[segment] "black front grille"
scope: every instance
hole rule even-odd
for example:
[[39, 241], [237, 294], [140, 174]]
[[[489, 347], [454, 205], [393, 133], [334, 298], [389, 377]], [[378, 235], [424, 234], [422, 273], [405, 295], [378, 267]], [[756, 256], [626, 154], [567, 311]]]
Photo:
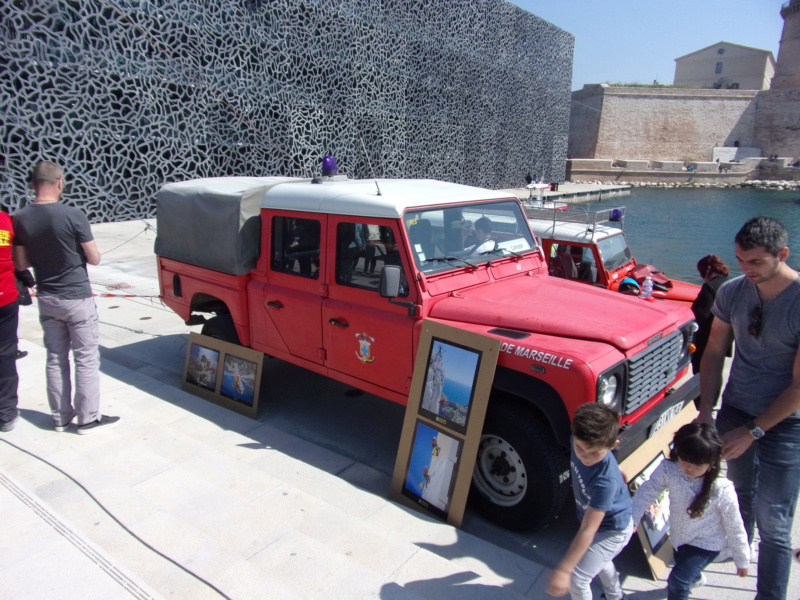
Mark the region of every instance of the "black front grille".
[[677, 331], [630, 359], [628, 367], [628, 387], [623, 414], [629, 414], [633, 412], [670, 384], [675, 378], [683, 350], [684, 340], [681, 331]]

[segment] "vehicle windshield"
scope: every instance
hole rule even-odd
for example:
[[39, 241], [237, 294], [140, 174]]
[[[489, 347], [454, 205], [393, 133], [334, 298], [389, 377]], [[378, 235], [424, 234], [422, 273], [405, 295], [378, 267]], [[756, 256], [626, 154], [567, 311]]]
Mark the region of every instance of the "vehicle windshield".
[[511, 256], [516, 256], [537, 248], [526, 219], [518, 203], [511, 200], [486, 203], [412, 210], [405, 214], [404, 221], [416, 264], [419, 270], [425, 273], [436, 273], [456, 268], [471, 267], [475, 268], [489, 261]]
[[606, 270], [610, 271], [618, 268], [632, 260], [632, 255], [624, 233], [620, 232], [619, 234], [615, 235], [599, 240], [597, 244]]

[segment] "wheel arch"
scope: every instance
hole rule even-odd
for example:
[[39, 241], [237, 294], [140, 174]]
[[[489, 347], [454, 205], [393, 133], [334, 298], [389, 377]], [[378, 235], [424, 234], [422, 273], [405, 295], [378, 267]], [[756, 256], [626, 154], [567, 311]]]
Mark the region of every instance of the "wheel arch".
[[231, 314], [231, 312], [225, 301], [213, 295], [202, 292], [196, 292], [192, 297], [190, 305], [190, 311], [194, 312], [213, 313], [218, 315]]
[[492, 387], [492, 395], [497, 399], [497, 394], [511, 402], [515, 399], [535, 411], [548, 423], [557, 444], [565, 449], [569, 449], [569, 441], [571, 433], [571, 422], [565, 404], [555, 389], [545, 382], [522, 373], [503, 367], [497, 367]]
[[[232, 310], [228, 302], [214, 295], [202, 292], [196, 292], [192, 297], [190, 308], [190, 318], [196, 313], [211, 313], [216, 315], [209, 320], [198, 316], [196, 324], [204, 321], [204, 333], [208, 324], [214, 321], [219, 322], [229, 320], [236, 338], [229, 341], [249, 347], [251, 343], [249, 327], [249, 315], [243, 313], [238, 315], [234, 312], [241, 309], [234, 301]], [[223, 330], [228, 329], [224, 325]]]

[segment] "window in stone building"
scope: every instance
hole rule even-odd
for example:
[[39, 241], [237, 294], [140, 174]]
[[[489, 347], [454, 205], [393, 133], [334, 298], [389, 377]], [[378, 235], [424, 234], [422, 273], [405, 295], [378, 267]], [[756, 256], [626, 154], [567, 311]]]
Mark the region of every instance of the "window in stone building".
[[722, 72], [723, 64], [721, 61], [716, 63], [715, 72], [715, 74], [721, 74]]

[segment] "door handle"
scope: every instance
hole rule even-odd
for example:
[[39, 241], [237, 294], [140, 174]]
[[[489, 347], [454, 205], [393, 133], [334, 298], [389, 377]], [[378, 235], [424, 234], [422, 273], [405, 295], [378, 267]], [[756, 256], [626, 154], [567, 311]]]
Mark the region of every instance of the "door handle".
[[279, 301], [269, 301], [266, 303], [269, 307], [277, 309], [281, 309], [283, 308], [283, 304]]
[[330, 318], [332, 319], [329, 319], [329, 323], [335, 326], [345, 328], [349, 327], [348, 323], [338, 320], [334, 318]]

